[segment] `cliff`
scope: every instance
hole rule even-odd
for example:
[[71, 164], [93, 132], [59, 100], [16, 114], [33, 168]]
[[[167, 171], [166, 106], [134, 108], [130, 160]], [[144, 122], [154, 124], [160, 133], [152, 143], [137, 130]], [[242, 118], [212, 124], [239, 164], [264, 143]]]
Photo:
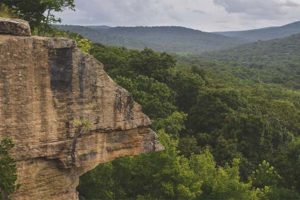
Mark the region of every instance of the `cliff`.
[[[157, 142], [155, 133], [149, 128], [150, 122], [149, 118], [141, 112], [141, 106], [134, 102], [129, 93], [112, 81], [103, 69], [103, 65], [91, 56], [83, 53], [77, 48], [74, 41], [63, 38], [30, 37], [29, 25], [25, 21], [7, 20], [0, 17], [0, 138], [11, 137], [15, 144], [12, 154], [17, 162], [18, 182], [21, 186], [14, 195], [12, 199], [33, 200], [67, 200], [79, 199], [76, 190], [80, 176], [101, 163], [107, 162], [119, 157], [137, 155], [143, 153], [161, 150], [162, 146]], [[82, 120], [90, 124], [88, 128], [77, 126]]]

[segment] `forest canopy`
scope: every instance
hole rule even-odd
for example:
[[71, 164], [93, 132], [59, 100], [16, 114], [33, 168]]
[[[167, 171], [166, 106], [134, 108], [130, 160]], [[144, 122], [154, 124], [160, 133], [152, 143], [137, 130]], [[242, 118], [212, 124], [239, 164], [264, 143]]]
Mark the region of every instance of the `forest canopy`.
[[299, 91], [286, 88], [277, 84], [258, 83], [250, 79], [236, 77], [230, 70], [212, 70], [207, 63], [200, 60], [191, 64], [187, 62], [177, 62], [176, 58], [165, 53], [157, 53], [150, 49], [140, 51], [94, 44], [89, 52], [105, 64], [105, 69], [116, 82], [131, 92], [135, 100], [141, 104], [145, 113], [150, 116], [153, 121], [152, 127], [159, 135], [161, 142], [167, 147], [164, 152], [141, 156], [134, 158], [122, 158], [107, 164], [98, 166], [94, 171], [86, 174], [81, 178], [79, 189], [82, 199], [213, 199], [279, 199], [300, 199], [300, 188], [298, 166], [299, 147], [300, 119], [300, 95]]

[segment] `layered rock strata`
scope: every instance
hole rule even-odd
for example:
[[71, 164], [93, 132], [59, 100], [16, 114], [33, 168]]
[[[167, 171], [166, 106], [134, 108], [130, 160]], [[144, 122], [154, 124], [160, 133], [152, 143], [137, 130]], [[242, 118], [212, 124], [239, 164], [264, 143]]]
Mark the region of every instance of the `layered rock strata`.
[[[105, 72], [102, 64], [91, 56], [83, 53], [77, 48], [75, 42], [69, 39], [59, 38], [30, 37], [30, 30], [26, 22], [17, 23], [13, 21], [0, 19], [0, 71], [0, 139], [7, 137], [12, 138], [15, 144], [12, 154], [17, 162], [18, 182], [21, 186], [14, 195], [12, 199], [21, 200], [71, 200], [79, 199], [76, 190], [80, 176], [101, 163], [107, 162], [119, 157], [137, 155], [143, 153], [161, 150], [162, 146], [157, 141], [155, 133], [149, 128], [150, 122], [149, 118], [142, 113], [141, 106], [134, 102], [129, 93], [115, 83]], [[80, 122], [89, 123], [87, 127], [79, 126]]]
[[28, 22], [24, 21], [25, 20], [13, 19], [9, 19], [0, 17], [0, 34], [8, 34], [20, 36], [29, 36], [31, 35], [31, 31]]

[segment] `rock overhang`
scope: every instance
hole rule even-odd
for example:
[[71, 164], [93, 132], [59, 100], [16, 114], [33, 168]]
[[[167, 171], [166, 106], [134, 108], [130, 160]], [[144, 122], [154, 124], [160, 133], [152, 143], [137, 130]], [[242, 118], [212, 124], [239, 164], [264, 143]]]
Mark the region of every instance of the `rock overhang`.
[[[30, 29], [28, 23], [20, 20], [11, 20], [0, 18], [0, 48], [0, 121], [0, 138], [11, 137], [16, 144], [12, 153], [17, 161], [18, 173], [18, 181], [21, 186], [12, 199], [77, 199], [76, 188], [80, 175], [90, 170], [100, 163], [107, 162], [119, 157], [135, 155], [150, 152], [163, 150], [157, 139], [156, 135], [149, 127], [151, 123], [149, 118], [143, 113], [140, 105], [134, 102], [130, 94], [124, 89], [119, 86], [106, 74], [101, 63], [91, 56], [80, 51], [73, 40], [61, 38], [30, 37]], [[75, 120], [87, 120], [91, 125], [88, 131], [77, 135], [77, 129], [71, 124]]]
[[27, 21], [22, 20], [18, 19], [12, 19], [4, 18], [0, 17], [0, 34], [4, 34], [18, 36], [31, 36], [31, 30], [29, 25]]

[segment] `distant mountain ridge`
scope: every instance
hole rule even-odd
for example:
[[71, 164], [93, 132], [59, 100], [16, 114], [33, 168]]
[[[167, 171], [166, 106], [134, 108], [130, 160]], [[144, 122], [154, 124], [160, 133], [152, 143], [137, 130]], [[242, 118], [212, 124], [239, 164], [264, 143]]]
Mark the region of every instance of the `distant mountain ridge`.
[[267, 64], [271, 62], [280, 63], [287, 62], [288, 60], [292, 61], [296, 61], [300, 63], [300, 33], [291, 36], [279, 39], [275, 39], [266, 41], [260, 41], [252, 43], [241, 45], [237, 47], [223, 51], [210, 52], [202, 55], [224, 61], [234, 61], [244, 63], [254, 63], [258, 62]]
[[91, 40], [96, 43], [100, 43], [105, 45], [120, 46], [126, 47], [132, 49], [139, 49], [150, 48], [160, 52], [164, 51], [169, 53], [190, 54], [200, 54], [207, 52], [229, 49], [252, 42], [263, 41], [287, 37], [291, 36], [291, 35], [300, 33], [300, 21], [281, 26], [242, 31], [217, 32], [211, 33], [193, 29], [177, 26], [151, 26], [124, 27], [96, 26], [59, 25], [54, 27], [63, 30], [78, 33]]
[[94, 42], [108, 45], [121, 46], [134, 49], [152, 48], [157, 51], [164, 51], [172, 53], [188, 53], [199, 54], [208, 51], [212, 51], [230, 48], [246, 43], [246, 41], [242, 39], [238, 39], [220, 35], [182, 27], [175, 26], [149, 27], [118, 27], [96, 26], [84, 26], [64, 25], [56, 26], [56, 27], [63, 30], [78, 33], [88, 38]]
[[245, 40], [247, 40], [253, 42], [261, 40], [266, 41], [264, 40], [269, 40], [274, 39], [287, 37], [292, 35], [300, 33], [300, 21], [298, 21], [286, 25], [280, 26], [269, 27], [265, 28], [249, 30], [241, 31], [236, 31], [220, 32], [216, 32], [214, 33], [219, 34], [225, 36], [239, 38]]

